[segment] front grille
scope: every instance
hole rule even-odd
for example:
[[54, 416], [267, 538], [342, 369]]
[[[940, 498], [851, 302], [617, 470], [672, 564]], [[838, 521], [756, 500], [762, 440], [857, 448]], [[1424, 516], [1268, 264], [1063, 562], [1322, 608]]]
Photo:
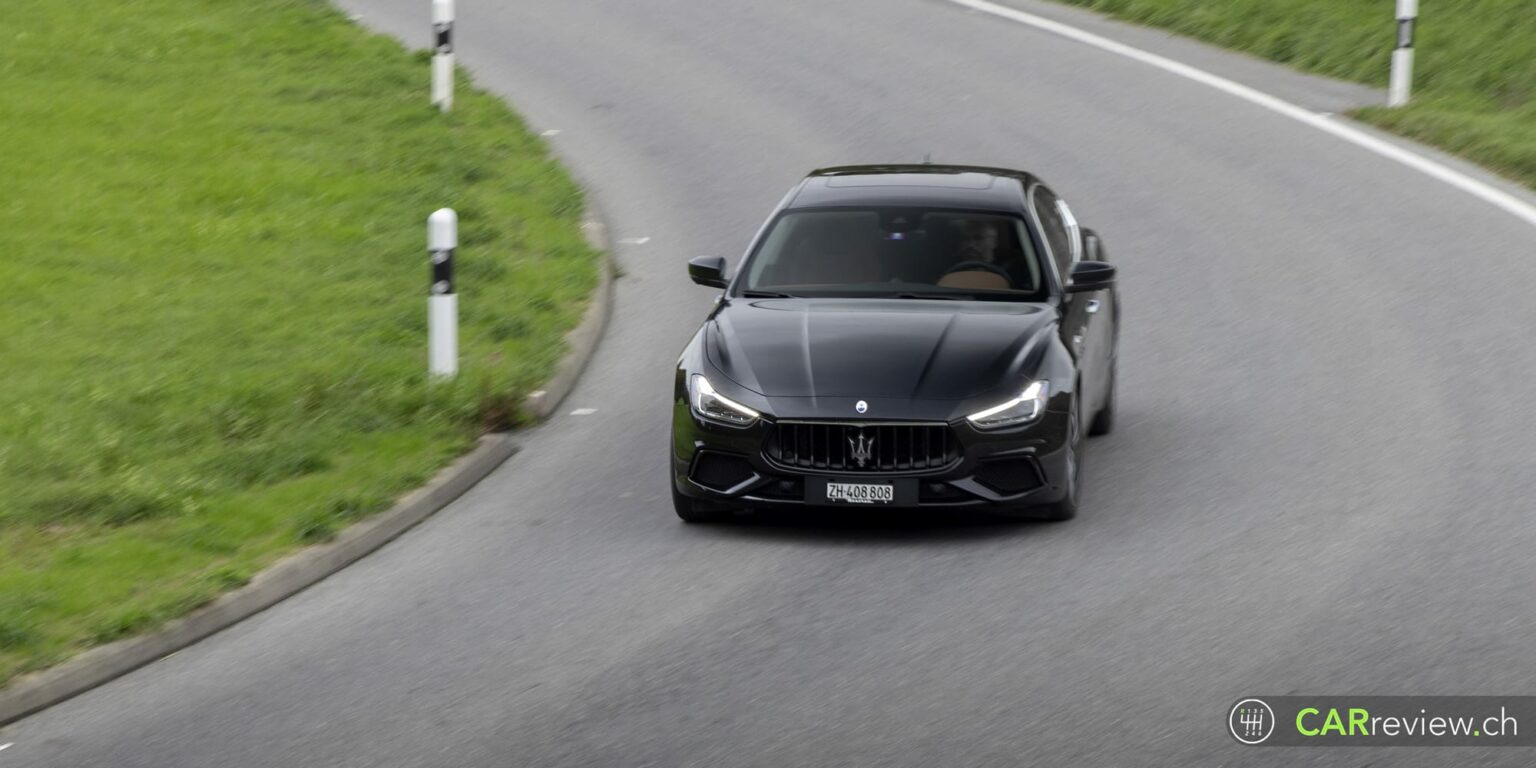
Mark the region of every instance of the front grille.
[[947, 424], [858, 424], [815, 422], [779, 422], [766, 447], [767, 458], [774, 463], [787, 468], [843, 473], [884, 472], [917, 472], [938, 470], [951, 466], [959, 459], [959, 446]]

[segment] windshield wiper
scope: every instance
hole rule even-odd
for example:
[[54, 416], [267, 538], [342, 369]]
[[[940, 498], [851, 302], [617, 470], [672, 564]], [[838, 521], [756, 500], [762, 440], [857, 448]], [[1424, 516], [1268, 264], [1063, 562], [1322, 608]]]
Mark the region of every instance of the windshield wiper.
[[741, 296], [745, 298], [797, 298], [790, 294], [779, 292], [759, 290], [746, 290], [742, 292]]
[[915, 299], [926, 300], [940, 300], [1010, 302], [1015, 303], [1032, 301], [1028, 296], [1020, 296], [1018, 292], [1007, 292], [982, 291], [975, 293], [964, 293], [946, 292], [942, 293], [916, 292], [903, 292], [883, 295], [883, 298]]
[[887, 295], [885, 298], [935, 300], [957, 300], [975, 298], [969, 295], [962, 295], [938, 293], [901, 292]]

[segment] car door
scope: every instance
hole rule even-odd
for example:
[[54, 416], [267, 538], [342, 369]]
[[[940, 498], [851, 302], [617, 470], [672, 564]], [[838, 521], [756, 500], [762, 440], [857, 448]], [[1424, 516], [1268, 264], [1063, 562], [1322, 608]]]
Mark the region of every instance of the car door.
[[[1104, 290], [1086, 294], [1072, 294], [1079, 297], [1087, 316], [1087, 336], [1083, 346], [1093, 354], [1088, 366], [1093, 372], [1090, 387], [1092, 407], [1096, 410], [1106, 404], [1111, 391], [1116, 340], [1118, 303], [1112, 291]], [[1080, 226], [1066, 201], [1057, 198], [1058, 211], [1067, 228], [1074, 255], [1073, 264], [1086, 259], [1104, 260], [1102, 244], [1095, 235], [1091, 252], [1087, 236]]]
[[[1061, 309], [1060, 331], [1062, 340], [1076, 361], [1083, 391], [1078, 394], [1084, 408], [1080, 413], [1083, 417], [1091, 416], [1091, 409], [1097, 406], [1103, 391], [1103, 323], [1097, 322], [1106, 298], [1097, 293], [1065, 293]], [[1081, 259], [1081, 235], [1069, 209], [1056, 194], [1042, 184], [1035, 184], [1030, 195], [1031, 211], [1041, 232], [1060, 283], [1064, 288], [1070, 284], [1072, 266]]]
[[[1120, 302], [1118, 294], [1112, 290], [1096, 292], [1093, 296], [1099, 303], [1090, 324], [1090, 330], [1093, 336], [1089, 344], [1099, 352], [1095, 362], [1100, 372], [1100, 398], [1095, 402], [1101, 405], [1107, 403], [1112, 392], [1118, 339]], [[1102, 239], [1091, 230], [1080, 230], [1082, 259], [1107, 262], [1108, 258]]]

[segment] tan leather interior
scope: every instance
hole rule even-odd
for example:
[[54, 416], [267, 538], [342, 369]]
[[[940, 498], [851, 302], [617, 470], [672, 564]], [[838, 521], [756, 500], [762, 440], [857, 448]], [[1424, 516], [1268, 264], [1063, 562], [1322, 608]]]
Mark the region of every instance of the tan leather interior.
[[1009, 290], [1011, 286], [1006, 278], [994, 272], [985, 270], [967, 270], [948, 273], [939, 280], [937, 286], [946, 287], [972, 289]]

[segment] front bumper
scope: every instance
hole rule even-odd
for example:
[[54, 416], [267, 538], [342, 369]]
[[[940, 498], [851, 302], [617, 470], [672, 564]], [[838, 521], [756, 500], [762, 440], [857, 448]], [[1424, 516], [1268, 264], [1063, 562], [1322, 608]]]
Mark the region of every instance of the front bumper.
[[[812, 506], [833, 508], [870, 506], [845, 503], [830, 503], [818, 497], [824, 480], [857, 483], [893, 483], [897, 486], [896, 501], [879, 507], [954, 509], [972, 508], [1008, 512], [1056, 502], [1067, 496], [1066, 448], [1068, 418], [1065, 412], [1047, 411], [1038, 422], [1015, 430], [982, 432], [963, 420], [948, 425], [958, 445], [959, 459], [941, 470], [839, 473], [829, 470], [788, 468], [770, 459], [766, 450], [777, 421], [767, 415], [747, 429], [721, 426], [698, 419], [684, 401], [674, 403], [671, 460], [673, 482], [678, 492], [688, 497], [729, 506], [768, 508]], [[871, 425], [903, 422], [870, 420]]]

